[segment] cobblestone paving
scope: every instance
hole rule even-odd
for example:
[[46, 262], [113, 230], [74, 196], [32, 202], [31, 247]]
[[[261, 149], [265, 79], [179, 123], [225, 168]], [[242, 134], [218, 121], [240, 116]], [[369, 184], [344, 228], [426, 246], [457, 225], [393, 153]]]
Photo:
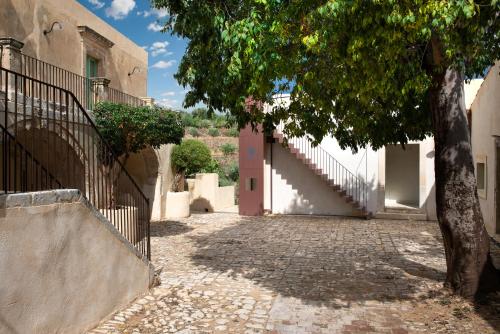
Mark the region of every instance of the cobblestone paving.
[[451, 321], [433, 328], [427, 323], [410, 320], [410, 315], [417, 310], [415, 303], [441, 288], [445, 267], [441, 239], [437, 224], [430, 222], [414, 222], [287, 216], [249, 218], [228, 213], [198, 215], [182, 220], [152, 224], [152, 257], [156, 268], [162, 268], [160, 285], [90, 333], [374, 333], [409, 333], [428, 332], [495, 333], [494, 327], [486, 321], [473, 324], [463, 320], [459, 325]]

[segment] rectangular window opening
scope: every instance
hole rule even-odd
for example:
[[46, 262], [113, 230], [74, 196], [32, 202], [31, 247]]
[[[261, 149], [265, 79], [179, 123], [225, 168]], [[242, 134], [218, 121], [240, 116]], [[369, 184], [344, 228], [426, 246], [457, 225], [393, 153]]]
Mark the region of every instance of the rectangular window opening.
[[479, 162], [476, 164], [477, 182], [477, 187], [478, 191], [484, 191], [486, 188], [486, 164], [483, 162]]
[[246, 178], [245, 183], [245, 190], [248, 191], [255, 191], [257, 187], [257, 182], [256, 178]]

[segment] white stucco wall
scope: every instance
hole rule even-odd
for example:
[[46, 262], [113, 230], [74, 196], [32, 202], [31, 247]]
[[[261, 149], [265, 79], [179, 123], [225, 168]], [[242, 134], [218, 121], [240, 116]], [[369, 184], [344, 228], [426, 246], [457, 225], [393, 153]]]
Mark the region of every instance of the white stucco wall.
[[272, 192], [272, 212], [282, 214], [305, 214], [328, 215], [344, 215], [349, 216], [354, 214], [353, 207], [349, 204], [330, 187], [328, 186], [326, 182], [312, 172], [303, 162], [299, 160], [280, 144], [274, 143], [272, 150], [272, 174], [271, 178]]
[[187, 179], [189, 194], [190, 192], [190, 205], [191, 211], [204, 212], [215, 212], [235, 205], [235, 187], [231, 186], [219, 187], [219, 176], [215, 173], [197, 173], [194, 179]]
[[418, 144], [407, 144], [403, 150], [402, 145], [389, 145], [385, 147], [386, 169], [385, 196], [386, 200], [392, 200], [404, 204], [419, 204], [419, 154], [420, 148]]
[[496, 222], [495, 190], [497, 181], [496, 172], [496, 148], [497, 144], [495, 142], [500, 134], [500, 60], [490, 70], [476, 95], [475, 99], [471, 106], [472, 122], [472, 130], [471, 136], [473, 156], [476, 169], [476, 163], [480, 160], [486, 162], [486, 174], [487, 176], [485, 196], [480, 196], [479, 199], [486, 227], [489, 233], [500, 233], [500, 227]]
[[0, 196], [0, 301], [0, 333], [82, 333], [94, 327], [104, 318], [124, 307], [134, 299], [147, 291], [153, 278], [153, 269], [146, 260], [139, 258], [137, 251], [117, 232], [115, 228], [89, 205], [75, 189], [34, 193]]
[[[272, 206], [272, 213], [280, 213], [348, 215], [352, 213], [352, 206], [339, 196], [318, 177], [305, 165], [280, 144], [274, 143], [273, 148], [272, 160], [269, 149], [270, 145], [266, 144], [264, 168], [265, 180], [264, 208], [269, 210]], [[339, 145], [336, 139], [332, 137], [325, 137], [320, 146], [351, 172], [366, 183], [368, 188], [367, 210], [374, 214], [385, 209], [386, 166], [386, 148], [375, 150], [369, 147], [362, 148], [355, 152], [349, 149], [343, 150]], [[434, 180], [434, 143], [432, 137], [418, 142], [411, 142], [411, 144], [418, 144], [418, 161], [413, 161], [418, 172], [413, 188], [417, 189], [415, 199], [429, 220], [436, 220], [436, 214]], [[285, 95], [281, 98], [274, 101], [284, 105], [289, 104], [289, 97]], [[267, 105], [263, 108], [267, 112], [272, 112], [272, 106]], [[268, 196], [271, 192], [273, 196]]]

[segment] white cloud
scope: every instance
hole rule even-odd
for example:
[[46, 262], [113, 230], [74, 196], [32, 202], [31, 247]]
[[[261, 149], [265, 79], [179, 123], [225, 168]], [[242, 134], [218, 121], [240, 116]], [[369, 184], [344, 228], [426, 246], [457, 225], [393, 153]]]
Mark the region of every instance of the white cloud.
[[166, 41], [164, 42], [154, 42], [149, 49], [150, 50], [153, 57], [155, 57], [160, 54], [170, 55], [174, 53], [167, 51], [167, 47], [169, 44], [170, 43]]
[[153, 65], [151, 66], [154, 68], [162, 69], [166, 69], [174, 65], [176, 62], [175, 60], [165, 61], [161, 60], [163, 61], [159, 61]]
[[164, 28], [161, 25], [156, 22], [153, 22], [149, 24], [147, 28], [149, 30], [157, 32], [161, 31]]
[[117, 20], [125, 18], [134, 8], [136, 4], [134, 0], [112, 0], [111, 5], [110, 7], [106, 8], [106, 15], [113, 18]]
[[93, 5], [95, 9], [99, 9], [103, 7], [105, 4], [105, 3], [99, 0], [88, 0], [90, 4], [92, 4]]
[[150, 10], [140, 11], [137, 12], [137, 15], [142, 16], [146, 18], [150, 16], [154, 16], [159, 19], [167, 17], [169, 14], [168, 10], [166, 9], [158, 9], [154, 8]]
[[171, 108], [175, 108], [178, 104], [179, 101], [174, 99], [164, 98], [162, 98], [158, 100], [155, 102], [161, 106]]
[[172, 91], [168, 91], [161, 94], [163, 96], [175, 96], [176, 94], [176, 93]]

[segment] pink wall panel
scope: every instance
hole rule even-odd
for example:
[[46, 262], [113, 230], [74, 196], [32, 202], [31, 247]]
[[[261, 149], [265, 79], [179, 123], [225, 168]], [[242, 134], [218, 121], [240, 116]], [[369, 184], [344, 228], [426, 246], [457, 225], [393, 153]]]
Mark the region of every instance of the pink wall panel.
[[[239, 215], [256, 216], [263, 215], [264, 210], [263, 206], [264, 198], [264, 135], [259, 125], [258, 132], [253, 132], [250, 125], [240, 131], [239, 142], [239, 159], [240, 177], [239, 200]], [[249, 180], [254, 179], [253, 183]]]

